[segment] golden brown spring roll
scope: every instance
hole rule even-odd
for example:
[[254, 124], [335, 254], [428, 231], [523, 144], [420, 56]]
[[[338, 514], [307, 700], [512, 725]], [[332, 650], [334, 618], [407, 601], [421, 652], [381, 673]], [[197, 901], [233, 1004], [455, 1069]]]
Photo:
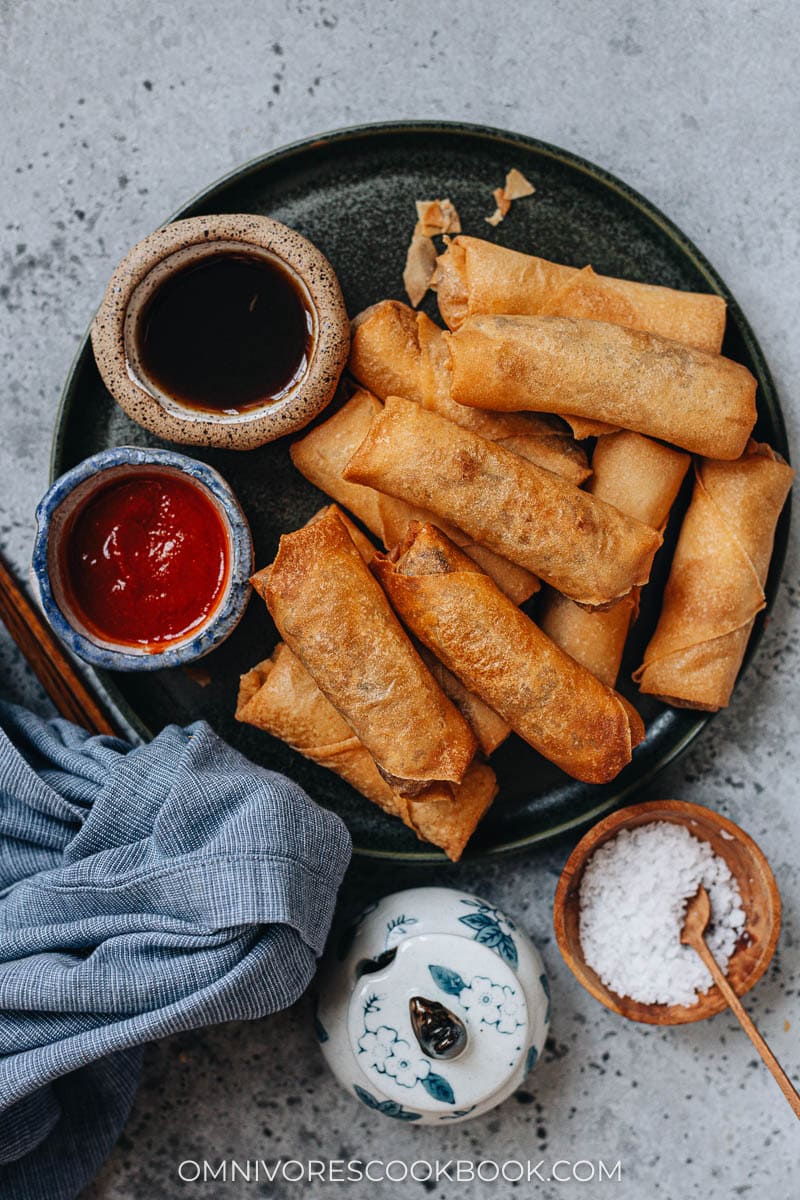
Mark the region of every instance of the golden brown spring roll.
[[587, 607], [606, 607], [648, 580], [652, 558], [662, 538], [652, 530], [555, 475], [413, 403], [391, 396], [372, 422], [368, 434], [343, 473], [346, 480], [372, 486], [411, 502], [464, 529], [472, 538], [538, 574], [551, 585]]
[[525, 614], [507, 600], [492, 581], [433, 525], [413, 525], [404, 541], [389, 557], [377, 554], [371, 566], [405, 623], [469, 689], [483, 698], [529, 744], [572, 776], [592, 784], [610, 781], [630, 761], [632, 748], [644, 736], [643, 724], [630, 705], [552, 643]]
[[[592, 462], [593, 474], [587, 486], [588, 492], [662, 533], [690, 462], [688, 455], [629, 431], [622, 431], [598, 440]], [[540, 627], [555, 643], [609, 687], [615, 686], [629, 628], [638, 610], [639, 589], [635, 589], [608, 612], [587, 612], [559, 593], [549, 590], [542, 598], [538, 620]]]
[[[402, 500], [345, 480], [342, 473], [353, 454], [366, 436], [373, 418], [382, 408], [381, 402], [368, 392], [359, 389], [347, 403], [325, 422], [317, 426], [290, 447], [293, 464], [308, 480], [350, 511], [387, 547], [394, 545], [403, 536], [410, 520], [438, 520], [433, 515]], [[448, 525], [445, 532], [484, 568], [515, 603], [522, 603], [538, 589], [538, 579], [528, 571], [476, 543], [460, 530]]]
[[451, 393], [458, 403], [501, 410], [540, 410], [604, 421], [667, 441], [694, 453], [733, 460], [742, 454], [756, 419], [756, 380], [742, 364], [650, 334], [596, 321], [556, 317], [514, 317], [480, 316], [469, 318], [455, 334], [447, 335], [452, 367]]
[[496, 777], [488, 764], [473, 760], [461, 784], [454, 786], [455, 804], [449, 796], [437, 797], [434, 788], [417, 798], [405, 796], [385, 780], [373, 759], [288, 646], [281, 642], [271, 656], [241, 678], [236, 716], [238, 720], [253, 725], [288, 743], [299, 753], [334, 772], [392, 816], [400, 817], [420, 838], [440, 847], [454, 862], [459, 859], [468, 840], [497, 792]]
[[[415, 642], [415, 647], [433, 677], [445, 694], [462, 714], [474, 732], [481, 750], [488, 758], [512, 732], [505, 721], [478, 697], [468, 691], [464, 686], [426, 647]], [[331, 511], [337, 512], [365, 563], [369, 565], [376, 552], [375, 546], [341, 509], [334, 505], [322, 507], [310, 520], [308, 524], [320, 519]], [[405, 534], [406, 526], [395, 541]]]
[[507, 722], [495, 712], [479, 697], [468, 690], [458, 678], [449, 671], [439, 659], [424, 645], [417, 643], [419, 653], [435, 680], [463, 715], [475, 734], [481, 751], [488, 757], [504, 742], [511, 733], [511, 729]]
[[476, 314], [547, 315], [584, 318], [611, 323], [656, 334], [714, 354], [721, 350], [727, 310], [723, 299], [715, 295], [688, 292], [599, 275], [589, 267], [580, 270], [514, 251], [480, 239], [461, 236], [455, 238], [438, 261], [435, 281], [440, 312], [449, 328], [456, 329], [469, 317]]
[[553, 471], [577, 485], [590, 475], [585, 453], [555, 418], [522, 413], [490, 412], [459, 405], [450, 396], [449, 356], [443, 331], [426, 316], [397, 301], [387, 300], [371, 306], [354, 319], [349, 368], [359, 382], [383, 401], [390, 395], [401, 396], [517, 453], [540, 466]]
[[766, 605], [764, 590], [772, 551], [776, 524], [792, 483], [793, 471], [768, 445], [751, 442], [741, 459], [732, 463], [703, 460], [696, 463], [694, 492], [682, 526], [664, 596], [660, 620], [635, 676], [641, 690], [674, 705], [714, 711], [728, 704], [757, 613]]
[[412, 795], [437, 782], [460, 782], [477, 749], [477, 741], [466, 721], [440, 689], [414, 649], [358, 551], [334, 505], [319, 520], [281, 538], [274, 564], [253, 576], [251, 582], [266, 603], [280, 633], [396, 789]]
[[357, 525], [351, 520], [347, 513], [334, 504], [323, 506], [306, 524], [311, 524], [321, 519], [331, 512], [336, 512], [344, 525], [363, 561], [368, 565], [376, 552], [376, 547]]

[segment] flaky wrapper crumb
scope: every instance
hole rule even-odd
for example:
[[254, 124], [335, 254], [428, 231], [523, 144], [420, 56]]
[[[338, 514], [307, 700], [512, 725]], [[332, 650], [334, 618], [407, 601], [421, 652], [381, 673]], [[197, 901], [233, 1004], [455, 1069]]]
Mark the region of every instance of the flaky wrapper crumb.
[[461, 224], [457, 210], [449, 199], [416, 201], [417, 220], [408, 249], [403, 275], [404, 287], [414, 309], [418, 306], [431, 286], [436, 270], [436, 248], [432, 240], [434, 236], [461, 233]]
[[436, 268], [436, 249], [431, 238], [422, 234], [414, 232], [408, 250], [403, 275], [403, 284], [412, 306], [417, 307], [424, 297], [429, 287]]
[[486, 222], [495, 227], [503, 220], [510, 210], [513, 201], [532, 195], [535, 191], [534, 187], [518, 169], [513, 168], [507, 173], [504, 186], [493, 190], [492, 194], [495, 201], [496, 207], [492, 215], [485, 218]]
[[504, 189], [505, 196], [510, 201], [517, 200], [531, 195], [535, 193], [535, 186], [516, 168], [512, 168], [507, 174]]
[[461, 232], [461, 224], [458, 212], [452, 202], [448, 199], [416, 201], [417, 219], [416, 233], [429, 237], [451, 234], [457, 234]]

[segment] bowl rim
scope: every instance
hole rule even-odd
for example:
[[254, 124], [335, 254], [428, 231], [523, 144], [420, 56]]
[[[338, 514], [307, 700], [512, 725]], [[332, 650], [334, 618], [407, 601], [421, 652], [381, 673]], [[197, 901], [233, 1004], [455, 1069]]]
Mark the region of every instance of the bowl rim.
[[[184, 665], [201, 657], [215, 648], [232, 632], [244, 613], [250, 594], [249, 578], [253, 571], [254, 555], [249, 524], [232, 488], [215, 469], [200, 461], [167, 449], [124, 445], [100, 451], [84, 460], [53, 481], [35, 509], [36, 527], [30, 573], [32, 587], [43, 613], [56, 634], [73, 653], [92, 665], [112, 670], [149, 671]], [[87, 481], [96, 479], [98, 487], [106, 471], [122, 467], [155, 467], [169, 468], [186, 476], [210, 494], [226, 527], [230, 557], [227, 591], [219, 605], [198, 628], [184, 640], [155, 653], [131, 653], [110, 645], [101, 646], [80, 631], [57, 603], [50, 575], [49, 559], [51, 526], [54, 515], [76, 488]]]
[[[596, 849], [621, 830], [632, 817], [647, 817], [652, 814], [651, 820], [670, 819], [662, 814], [670, 813], [679, 818], [678, 822], [688, 829], [692, 821], [709, 821], [719, 827], [720, 831], [744, 846], [763, 875], [771, 902], [769, 910], [770, 928], [761, 953], [744, 985], [734, 989], [739, 996], [746, 994], [762, 977], [772, 961], [781, 929], [782, 903], [774, 874], [764, 853], [752, 837], [737, 824], [714, 809], [693, 802], [667, 799], [650, 801], [617, 809], [589, 829], [570, 853], [559, 878], [553, 902], [553, 924], [558, 947], [564, 961], [580, 984], [597, 1000], [612, 1012], [635, 1022], [663, 1026], [689, 1024], [712, 1017], [726, 1010], [729, 1005], [715, 984], [703, 995], [710, 997], [708, 1005], [683, 1006], [658, 1004], [648, 1005], [637, 1002], [641, 1011], [637, 1016], [612, 1001], [617, 994], [603, 984], [599, 986], [584, 967], [583, 959], [574, 954], [567, 933], [565, 916], [567, 897], [579, 886], [586, 864]], [[678, 1016], [668, 1019], [664, 1015], [672, 1009], [678, 1010]], [[700, 840], [706, 840], [700, 832], [690, 829]], [[647, 820], [636, 820], [636, 825], [651, 823]]]
[[[149, 394], [171, 415], [182, 421], [209, 421], [218, 425], [237, 425], [260, 419], [267, 412], [276, 412], [280, 405], [288, 405], [305, 382], [317, 351], [320, 329], [320, 315], [307, 282], [289, 259], [255, 241], [245, 241], [220, 236], [203, 241], [193, 241], [155, 259], [130, 291], [122, 319], [123, 352], [127, 365], [128, 383]], [[277, 394], [236, 412], [195, 407], [169, 395], [147, 371], [137, 341], [148, 307], [164, 285], [186, 268], [206, 264], [210, 259], [238, 256], [251, 257], [278, 268], [288, 278], [301, 299], [310, 322], [310, 345], [304, 361]]]

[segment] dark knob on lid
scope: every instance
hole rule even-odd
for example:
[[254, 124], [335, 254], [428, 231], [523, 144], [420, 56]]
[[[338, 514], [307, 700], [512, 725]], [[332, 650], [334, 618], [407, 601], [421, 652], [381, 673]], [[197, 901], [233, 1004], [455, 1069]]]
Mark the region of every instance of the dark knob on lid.
[[410, 999], [409, 1004], [412, 1027], [420, 1047], [427, 1056], [437, 1059], [453, 1059], [462, 1053], [467, 1044], [467, 1031], [462, 1021], [443, 1005], [436, 1001], [418, 996]]

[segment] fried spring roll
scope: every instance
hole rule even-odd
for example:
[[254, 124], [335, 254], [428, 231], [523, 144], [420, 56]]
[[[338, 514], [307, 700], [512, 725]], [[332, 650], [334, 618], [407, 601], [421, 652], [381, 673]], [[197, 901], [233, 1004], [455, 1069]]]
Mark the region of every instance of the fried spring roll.
[[652, 333], [715, 354], [720, 352], [726, 320], [726, 303], [720, 296], [688, 292], [599, 275], [589, 267], [580, 270], [514, 251], [480, 239], [461, 236], [455, 238], [437, 262], [436, 285], [440, 312], [448, 327], [455, 330], [474, 314], [545, 315], [586, 318]]
[[590, 475], [585, 453], [555, 418], [519, 413], [490, 412], [459, 405], [450, 396], [449, 358], [444, 332], [426, 316], [397, 301], [386, 300], [371, 306], [354, 319], [349, 368], [359, 382], [383, 401], [390, 395], [402, 396], [560, 475], [578, 485]]
[[371, 566], [405, 623], [463, 683], [496, 710], [523, 739], [570, 775], [586, 782], [600, 783], [612, 780], [631, 759], [631, 751], [644, 735], [643, 723], [630, 705], [552, 643], [523, 612], [508, 601], [490, 579], [433, 525], [412, 526], [404, 542], [389, 557], [377, 554]]
[[434, 788], [417, 798], [406, 796], [386, 782], [374, 760], [333, 705], [325, 697], [298, 658], [281, 642], [271, 656], [241, 678], [236, 716], [238, 720], [253, 725], [288, 743], [299, 753], [335, 773], [393, 817], [398, 817], [422, 839], [440, 847], [454, 862], [459, 859], [468, 840], [496, 794], [497, 784], [493, 770], [485, 763], [473, 761], [460, 784], [454, 786], [454, 804], [449, 791], [438, 797]]
[[476, 407], [504, 410], [536, 409], [603, 421], [661, 439], [693, 452], [726, 460], [741, 456], [756, 420], [756, 380], [742, 364], [650, 334], [596, 321], [556, 317], [511, 317], [481, 316], [469, 318], [455, 334], [447, 335], [452, 367], [451, 395], [457, 402]]
[[[373, 418], [382, 408], [381, 402], [367, 391], [359, 390], [338, 412], [291, 445], [290, 452], [294, 465], [308, 480], [350, 511], [387, 547], [394, 545], [403, 536], [410, 520], [438, 520], [431, 513], [375, 489], [348, 482], [342, 475], [348, 462], [366, 436]], [[484, 568], [515, 603], [522, 603], [538, 589], [538, 579], [528, 571], [474, 542], [465, 533], [447, 524], [447, 534]]]
[[768, 445], [751, 442], [741, 459], [732, 463], [703, 460], [696, 463], [694, 492], [682, 526], [664, 596], [659, 622], [635, 676], [641, 690], [673, 705], [715, 711], [728, 704], [757, 613], [766, 606], [764, 590], [772, 551], [776, 524], [792, 483], [793, 471]]
[[[597, 443], [592, 462], [593, 474], [587, 486], [588, 492], [662, 533], [690, 462], [690, 456], [634, 433], [622, 431], [603, 438]], [[639, 589], [635, 589], [608, 612], [588, 612], [557, 592], [549, 591], [543, 596], [538, 619], [541, 628], [555, 643], [609, 687], [615, 685], [629, 628], [638, 610]]]
[[370, 540], [342, 509], [335, 505], [324, 506], [306, 523], [311, 524], [321, 519], [331, 512], [336, 512], [344, 525], [363, 561], [368, 565], [376, 552], [376, 548]]
[[553, 587], [588, 607], [607, 607], [648, 580], [652, 558], [662, 539], [653, 530], [549, 472], [411, 402], [392, 397], [373, 419], [368, 433], [343, 473], [346, 480], [378, 488], [413, 503], [462, 528], [474, 539], [536, 573]]
[[[415, 647], [433, 677], [445, 694], [462, 714], [474, 732], [481, 750], [488, 758], [512, 732], [506, 722], [477, 696], [467, 690], [464, 686], [427, 648], [416, 643]], [[308, 524], [320, 519], [332, 510], [337, 512], [364, 562], [369, 564], [376, 553], [375, 547], [361, 530], [335, 504], [321, 509], [312, 517]], [[407, 525], [395, 540], [399, 541], [406, 531]]]
[[274, 564], [253, 576], [251, 583], [267, 604], [279, 632], [397, 790], [416, 795], [434, 783], [460, 783], [478, 745], [466, 721], [440, 689], [414, 649], [358, 551], [334, 506], [318, 520], [281, 538]]
[[475, 734], [481, 751], [488, 757], [504, 742], [511, 733], [511, 729], [507, 722], [495, 712], [479, 697], [467, 689], [459, 679], [425, 646], [417, 643], [417, 647], [423, 660], [438, 684], [463, 715]]

